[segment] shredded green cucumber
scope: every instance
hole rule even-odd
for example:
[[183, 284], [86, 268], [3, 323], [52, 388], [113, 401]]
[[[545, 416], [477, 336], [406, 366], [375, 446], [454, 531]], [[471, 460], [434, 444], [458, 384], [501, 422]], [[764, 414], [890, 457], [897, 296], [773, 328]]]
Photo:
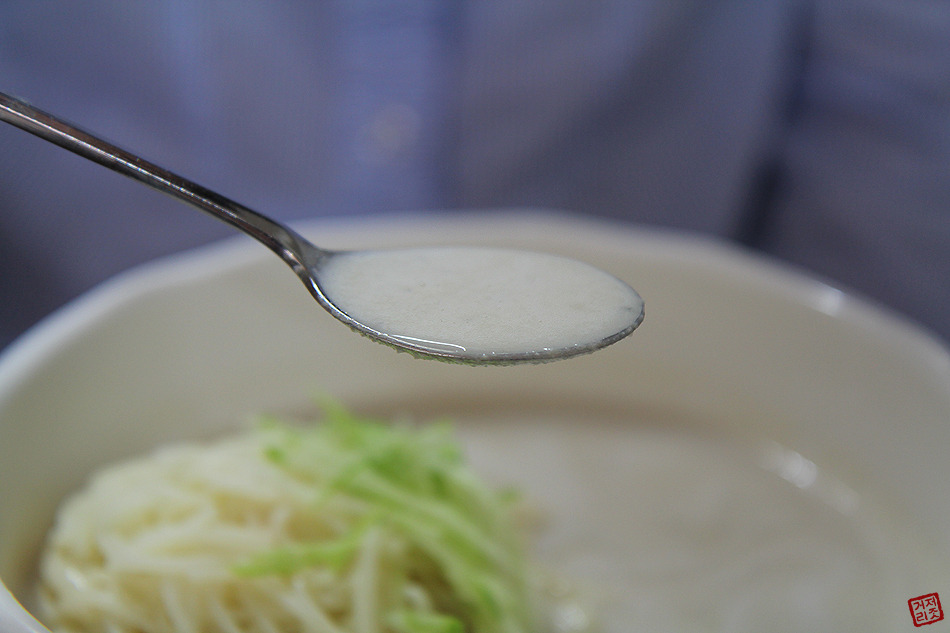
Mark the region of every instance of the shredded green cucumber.
[[[440, 423], [417, 427], [358, 417], [339, 405], [325, 405], [323, 421], [309, 426], [293, 425], [279, 419], [267, 419], [260, 428], [264, 458], [313, 490], [314, 511], [333, 516], [339, 529], [332, 537], [286, 544], [251, 557], [235, 568], [235, 573], [248, 577], [288, 577], [303, 569], [322, 567], [330, 573], [359, 569], [374, 587], [371, 595], [384, 631], [395, 633], [526, 633], [532, 629], [528, 567], [521, 533], [512, 517], [515, 495], [509, 490], [496, 490], [486, 485], [467, 463], [450, 424]], [[397, 550], [403, 553], [400, 557], [386, 555]], [[415, 595], [425, 586], [425, 596]]]

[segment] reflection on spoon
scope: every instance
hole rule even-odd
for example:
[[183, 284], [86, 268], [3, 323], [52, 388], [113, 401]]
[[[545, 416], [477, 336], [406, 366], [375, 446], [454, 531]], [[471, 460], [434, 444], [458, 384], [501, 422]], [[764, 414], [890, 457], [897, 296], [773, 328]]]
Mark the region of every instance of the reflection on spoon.
[[633, 289], [603, 271], [571, 259], [512, 250], [468, 248], [433, 248], [396, 251], [334, 252], [317, 247], [291, 229], [259, 213], [110, 144], [16, 98], [0, 93], [0, 119], [136, 180], [185, 201], [243, 231], [273, 250], [291, 267], [324, 309], [359, 333], [396, 348], [421, 356], [475, 364], [502, 364], [551, 361], [593, 351], [628, 336], [643, 319], [643, 302]]

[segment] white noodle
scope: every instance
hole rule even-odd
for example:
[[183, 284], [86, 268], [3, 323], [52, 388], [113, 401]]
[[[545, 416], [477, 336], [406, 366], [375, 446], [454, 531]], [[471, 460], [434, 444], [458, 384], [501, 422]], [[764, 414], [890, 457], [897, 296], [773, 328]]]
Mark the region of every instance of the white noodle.
[[[423, 504], [395, 489], [384, 492], [408, 511], [379, 522], [365, 499], [346, 494], [322, 495], [313, 482], [264, 458], [261, 435], [250, 433], [209, 445], [181, 445], [99, 471], [86, 488], [62, 506], [42, 560], [40, 598], [44, 621], [56, 633], [392, 633], [391, 613], [430, 612], [438, 605], [458, 603], [447, 594], [449, 582], [466, 574], [457, 564], [434, 565], [434, 559], [453, 560], [440, 538], [441, 530], [451, 531], [460, 542], [477, 545], [484, 558], [505, 572], [513, 563], [503, 546], [481, 535], [477, 529], [432, 504]], [[412, 544], [405, 535], [410, 532], [423, 536], [429, 545]], [[315, 452], [313, 459], [340, 462], [340, 456]], [[289, 552], [291, 567], [282, 567], [284, 551]], [[264, 570], [253, 566], [264, 559]]]
[[343, 633], [342, 629], [336, 628], [328, 616], [313, 599], [304, 585], [302, 577], [295, 577], [292, 582], [292, 591], [282, 596], [282, 601], [298, 619], [299, 630], [311, 633]]
[[212, 596], [210, 600], [209, 605], [216, 627], [223, 633], [242, 633], [242, 629], [237, 623], [232, 613], [232, 610], [227, 608], [222, 604], [222, 600], [217, 596]]
[[[285, 633], [290, 630], [329, 633], [376, 633], [381, 630], [379, 569], [382, 557], [406, 557], [407, 547], [383, 545], [382, 535], [372, 528], [351, 565], [337, 572], [319, 566], [300, 570], [289, 579], [278, 576], [245, 577], [234, 573], [234, 568], [260, 552], [291, 543], [339, 536], [362, 506], [358, 500], [334, 499], [317, 511], [313, 491], [261, 457], [259, 439], [248, 436], [205, 447], [182, 446], [161, 451], [148, 458], [104, 470], [95, 477], [88, 488], [63, 506], [42, 564], [41, 601], [51, 630], [66, 633], [205, 633], [212, 630], [230, 633]], [[400, 601], [405, 608], [433, 604], [423, 586], [407, 585], [386, 598]], [[408, 566], [390, 562], [396, 568]]]
[[364, 538], [354, 566], [354, 570], [350, 580], [354, 597], [353, 622], [354, 633], [376, 633], [378, 620], [377, 609], [378, 575], [377, 571], [380, 541], [380, 533], [378, 529], [371, 529]]
[[188, 614], [177, 589], [170, 581], [166, 580], [160, 583], [160, 589], [164, 608], [170, 619], [172, 624], [172, 629], [179, 633], [197, 633], [192, 617]]

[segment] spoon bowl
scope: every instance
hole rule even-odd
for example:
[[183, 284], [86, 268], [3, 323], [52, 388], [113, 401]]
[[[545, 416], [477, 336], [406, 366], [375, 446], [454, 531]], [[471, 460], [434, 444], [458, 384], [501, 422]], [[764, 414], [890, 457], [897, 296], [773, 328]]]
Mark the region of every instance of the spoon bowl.
[[397, 251], [332, 251], [320, 248], [285, 225], [113, 145], [19, 99], [0, 92], [0, 119], [68, 150], [186, 202], [235, 227], [273, 250], [294, 271], [323, 309], [355, 331], [374, 340], [421, 357], [473, 364], [507, 364], [551, 361], [592, 352], [623, 339], [634, 331], [644, 317], [644, 302], [630, 286], [603, 271], [574, 260], [537, 253], [473, 248], [434, 248]]

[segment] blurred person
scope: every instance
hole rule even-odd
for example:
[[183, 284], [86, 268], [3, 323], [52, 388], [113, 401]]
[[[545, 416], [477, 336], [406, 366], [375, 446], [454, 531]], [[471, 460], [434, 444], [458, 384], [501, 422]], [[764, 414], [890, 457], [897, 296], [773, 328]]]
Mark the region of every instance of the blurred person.
[[[689, 0], [481, 0], [215, 2], [211, 0], [47, 2], [8, 0], [0, 4], [0, 88], [210, 188], [283, 221], [410, 210], [553, 208], [720, 238], [777, 257], [905, 313], [950, 341], [950, 4], [943, 0], [763, 0], [708, 3]], [[0, 348], [46, 314], [95, 284], [135, 264], [234, 234], [232, 228], [169, 198], [5, 124], [0, 127]]]

